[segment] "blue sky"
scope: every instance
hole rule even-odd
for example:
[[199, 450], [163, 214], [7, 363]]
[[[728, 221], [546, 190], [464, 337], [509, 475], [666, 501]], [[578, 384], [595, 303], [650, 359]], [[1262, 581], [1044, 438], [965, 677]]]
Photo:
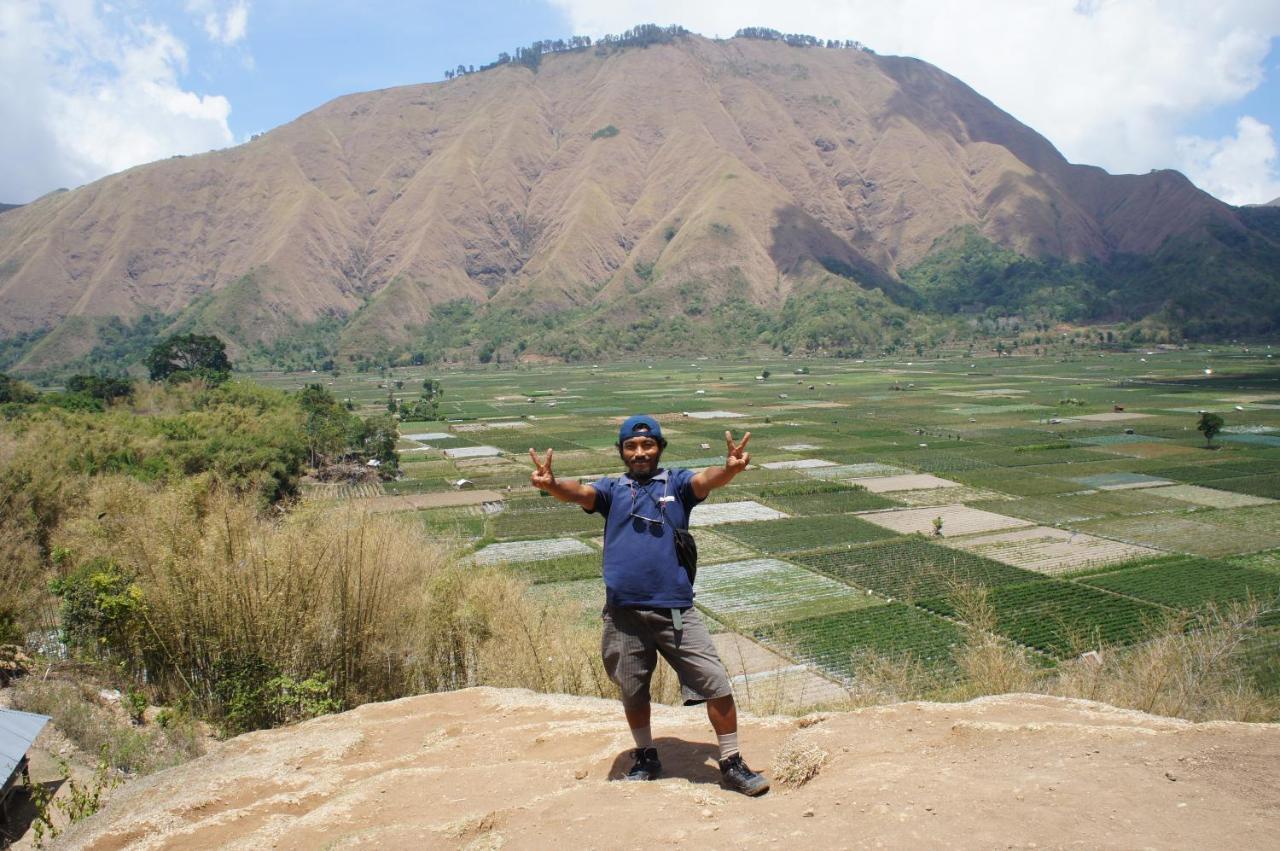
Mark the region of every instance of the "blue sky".
[[0, 202], [25, 202], [55, 188], [75, 186], [141, 162], [237, 144], [345, 93], [442, 79], [444, 68], [482, 63], [536, 39], [619, 32], [639, 22], [678, 23], [707, 36], [727, 36], [744, 25], [862, 41], [880, 53], [918, 56], [950, 72], [1050, 139], [1069, 159], [1124, 173], [1176, 167], [1207, 191], [1232, 203], [1260, 203], [1280, 196], [1280, 4], [1269, 0], [742, 0], [477, 0], [473, 2], [352, 2], [348, 0], [0, 0], [0, 166]]

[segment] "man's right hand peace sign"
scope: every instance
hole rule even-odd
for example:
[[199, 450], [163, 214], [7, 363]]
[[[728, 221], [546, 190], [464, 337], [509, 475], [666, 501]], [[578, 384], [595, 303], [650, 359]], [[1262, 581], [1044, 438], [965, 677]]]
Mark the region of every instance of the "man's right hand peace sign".
[[529, 452], [535, 468], [531, 476], [531, 485], [541, 490], [547, 490], [556, 483], [552, 468], [553, 451], [549, 448], [546, 453], [545, 462], [539, 459], [533, 448], [529, 448]]

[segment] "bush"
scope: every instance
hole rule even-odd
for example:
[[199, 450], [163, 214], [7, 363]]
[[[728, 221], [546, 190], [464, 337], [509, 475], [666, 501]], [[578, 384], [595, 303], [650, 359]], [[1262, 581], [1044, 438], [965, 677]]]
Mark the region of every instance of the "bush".
[[617, 136], [620, 132], [616, 126], [611, 124], [603, 127], [594, 132], [591, 137], [593, 140], [605, 138], [611, 138]]

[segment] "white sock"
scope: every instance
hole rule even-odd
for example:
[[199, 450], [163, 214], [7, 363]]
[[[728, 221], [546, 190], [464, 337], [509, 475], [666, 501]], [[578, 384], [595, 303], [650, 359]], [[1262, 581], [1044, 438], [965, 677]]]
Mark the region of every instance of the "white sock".
[[653, 748], [653, 742], [650, 725], [639, 728], [631, 728], [636, 747], [642, 749]]
[[725, 760], [739, 753], [738, 738], [737, 732], [717, 736], [720, 750], [720, 759]]

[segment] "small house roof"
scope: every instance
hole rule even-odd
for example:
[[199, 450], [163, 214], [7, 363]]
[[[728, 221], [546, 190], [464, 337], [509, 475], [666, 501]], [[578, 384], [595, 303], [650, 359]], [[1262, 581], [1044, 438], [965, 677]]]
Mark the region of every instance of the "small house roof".
[[0, 709], [0, 781], [0, 785], [6, 785], [17, 767], [22, 761], [31, 745], [50, 719], [49, 716], [9, 709]]

